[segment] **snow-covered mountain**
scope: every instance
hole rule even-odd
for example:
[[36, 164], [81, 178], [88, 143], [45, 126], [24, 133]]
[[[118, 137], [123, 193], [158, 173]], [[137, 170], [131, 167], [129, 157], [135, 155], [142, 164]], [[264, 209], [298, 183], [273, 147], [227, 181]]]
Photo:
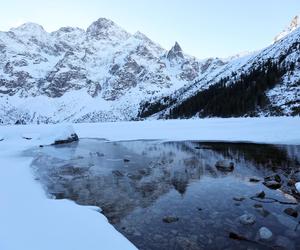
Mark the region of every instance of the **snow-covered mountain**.
[[211, 72], [205, 72], [196, 80], [194, 84], [184, 86], [171, 94], [145, 101], [142, 105], [139, 113], [140, 117], [165, 118], [188, 118], [200, 116], [203, 117], [210, 117], [219, 116], [223, 117], [240, 116], [247, 116], [300, 115], [300, 28], [295, 28], [298, 23], [299, 18], [294, 18], [290, 30], [285, 33], [282, 37], [273, 44], [266, 48], [259, 51], [242, 56], [232, 57], [223, 65], [221, 65]]
[[[195, 94], [217, 83], [220, 79], [234, 75], [236, 79], [267, 60], [280, 61], [281, 65], [293, 63], [293, 68], [289, 69], [274, 88], [268, 90], [267, 94], [273, 106], [282, 106], [282, 114], [293, 114], [294, 110], [300, 105], [299, 96], [299, 82], [300, 76], [299, 63], [300, 59], [299, 52], [300, 30], [296, 29], [269, 47], [261, 51], [228, 59], [211, 58], [203, 60], [185, 54], [177, 42], [169, 51], [154, 42], [140, 32], [130, 34], [109, 19], [101, 18], [92, 24], [85, 30], [79, 28], [65, 27], [51, 33], [46, 32], [39, 24], [28, 23], [7, 32], [0, 32], [0, 122], [4, 124], [25, 123], [89, 122], [125, 120], [137, 119], [148, 116], [159, 117], [166, 117], [169, 110]], [[268, 111], [260, 114], [269, 115]]]
[[102, 18], [90, 25], [86, 31], [78, 28], [65, 27], [49, 34], [38, 24], [28, 23], [7, 32], [0, 32], [0, 118], [2, 123], [29, 122], [55, 122], [70, 121], [74, 122], [91, 121], [127, 120], [136, 118], [140, 102], [150, 97], [169, 93], [192, 82], [205, 72], [210, 72], [223, 63], [220, 59], [199, 60], [184, 53], [178, 43], [169, 51], [164, 49], [141, 33], [130, 34], [110, 20]]

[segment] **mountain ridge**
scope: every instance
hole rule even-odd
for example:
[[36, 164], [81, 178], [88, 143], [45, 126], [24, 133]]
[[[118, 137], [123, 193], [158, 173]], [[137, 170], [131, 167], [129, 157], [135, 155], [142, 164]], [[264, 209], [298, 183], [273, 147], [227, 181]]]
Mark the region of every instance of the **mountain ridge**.
[[[141, 119], [141, 111], [146, 103], [154, 103], [165, 98], [176, 99], [172, 105], [181, 102], [182, 98], [186, 98], [214, 84], [223, 77], [236, 72], [242, 67], [247, 71], [247, 66], [260, 61], [255, 57], [263, 53], [272, 54], [272, 49], [278, 51], [272, 55], [277, 59], [277, 55], [299, 38], [297, 30], [293, 30], [291, 34], [297, 34], [295, 39], [289, 39], [291, 33], [287, 35], [269, 47], [270, 51], [264, 50], [228, 59], [210, 58], [201, 60], [185, 54], [177, 41], [170, 50], [166, 50], [139, 31], [132, 35], [109, 19], [101, 18], [91, 24], [86, 30], [70, 27], [63, 27], [53, 32], [48, 33], [38, 24], [28, 23], [7, 32], [0, 32], [0, 120], [1, 124], [79, 122], [92, 122]], [[296, 68], [289, 72], [296, 72], [293, 77], [298, 80], [298, 53], [293, 53]], [[279, 94], [273, 92], [268, 94], [274, 99]], [[292, 106], [298, 105], [297, 96], [289, 99], [296, 101]], [[168, 118], [168, 116], [151, 114], [155, 117]], [[292, 92], [298, 95], [298, 84]], [[286, 109], [280, 114], [291, 115]], [[260, 115], [271, 115], [266, 112]], [[287, 85], [284, 81], [282, 86]]]

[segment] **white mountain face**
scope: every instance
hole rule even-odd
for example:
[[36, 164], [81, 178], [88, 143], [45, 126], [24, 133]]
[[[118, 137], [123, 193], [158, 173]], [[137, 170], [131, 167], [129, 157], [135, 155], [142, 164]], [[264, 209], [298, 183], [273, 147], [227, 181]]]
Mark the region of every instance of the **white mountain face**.
[[299, 50], [290, 52], [292, 46], [298, 46], [299, 40], [299, 28], [267, 49], [255, 53], [224, 60], [213, 58], [201, 60], [185, 54], [179, 44], [175, 43], [174, 47], [167, 51], [140, 32], [130, 34], [110, 20], [101, 18], [88, 27], [86, 31], [80, 28], [64, 27], [52, 33], [48, 33], [38, 24], [28, 23], [7, 32], [0, 32], [0, 122], [4, 124], [25, 123], [89, 122], [125, 120], [137, 119], [141, 104], [147, 101], [151, 102], [164, 97], [178, 96], [178, 102], [196, 92], [213, 84], [219, 79], [233, 73], [240, 74], [266, 58], [278, 58], [282, 55], [286, 55], [285, 61], [297, 62], [292, 76], [287, 75], [277, 87], [267, 93], [274, 102], [282, 102], [282, 92], [288, 93], [286, 100], [282, 105], [289, 101], [296, 101], [300, 86], [290, 87], [299, 78], [298, 69]]
[[208, 72], [223, 62], [215, 58], [202, 61], [184, 54], [178, 43], [168, 52], [141, 33], [130, 34], [111, 21], [101, 18], [89, 26], [86, 31], [78, 28], [64, 27], [52, 33], [47, 33], [40, 25], [28, 23], [7, 32], [0, 32], [0, 118], [4, 124], [22, 120], [26, 122], [55, 122], [70, 121], [75, 122], [90, 121], [126, 120], [136, 118], [140, 101], [164, 93], [169, 93], [192, 82], [204, 72]]
[[298, 15], [294, 17], [289, 25], [279, 34], [274, 38], [274, 42], [276, 42], [285, 37], [285, 36], [289, 34], [295, 30], [300, 27], [300, 19], [299, 15]]

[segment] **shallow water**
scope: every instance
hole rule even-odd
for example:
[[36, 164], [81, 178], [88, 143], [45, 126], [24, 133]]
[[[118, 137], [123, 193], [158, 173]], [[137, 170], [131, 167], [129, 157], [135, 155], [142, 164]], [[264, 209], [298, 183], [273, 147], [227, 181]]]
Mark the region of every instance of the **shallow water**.
[[[80, 204], [98, 206], [102, 208], [102, 212], [115, 227], [140, 249], [272, 249], [276, 246], [282, 246], [274, 249], [300, 249], [300, 225], [298, 229], [299, 217], [293, 218], [282, 211], [287, 208], [293, 208], [300, 213], [299, 198], [292, 185], [287, 184], [291, 179], [300, 177], [300, 146], [289, 146], [223, 143], [210, 143], [187, 141], [181, 142], [141, 141], [114, 142], [92, 139], [84, 139], [77, 143], [33, 149], [34, 158], [32, 165], [36, 177], [42, 184], [49, 196], [58, 199], [71, 199]], [[282, 180], [282, 187], [278, 190], [272, 190], [263, 185], [264, 177], [275, 174], [279, 174]], [[218, 160], [227, 160], [233, 162], [235, 167], [233, 172], [221, 172], [215, 166]], [[260, 241], [257, 236], [259, 228], [263, 226], [269, 228], [273, 233], [273, 237], [269, 242]], [[244, 225], [239, 222], [239, 217], [247, 213], [255, 215], [255, 223], [251, 225]], [[248, 240], [234, 240], [229, 238], [230, 231], [246, 238]], [[265, 191], [266, 199], [255, 198], [256, 194]], [[262, 181], [255, 183], [248, 181], [254, 177]]]

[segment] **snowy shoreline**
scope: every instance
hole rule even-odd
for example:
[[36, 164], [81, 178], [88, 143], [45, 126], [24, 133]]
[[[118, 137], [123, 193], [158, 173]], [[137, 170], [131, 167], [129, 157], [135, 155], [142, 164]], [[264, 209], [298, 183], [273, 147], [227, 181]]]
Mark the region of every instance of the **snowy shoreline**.
[[[30, 166], [32, 158], [23, 156], [22, 152], [30, 148], [43, 144], [50, 144], [62, 134], [66, 135], [71, 131], [66, 123], [57, 125], [42, 125], [4, 126], [0, 127], [0, 138], [4, 139], [0, 144], [0, 164], [1, 168], [0, 183], [0, 195], [2, 199], [0, 209], [0, 249], [7, 250], [17, 250], [22, 249], [39, 250], [68, 249], [72, 250], [81, 249], [136, 249], [133, 245], [112, 227], [103, 215], [96, 212], [94, 208], [79, 206], [70, 201], [64, 200], [60, 201], [47, 199], [39, 183], [33, 179]], [[274, 117], [272, 118], [254, 118], [183, 120], [155, 121], [106, 123], [92, 124], [72, 124], [74, 130], [80, 138], [104, 138], [112, 141], [145, 139], [180, 140], [221, 141], [263, 143], [300, 145], [300, 117]]]

